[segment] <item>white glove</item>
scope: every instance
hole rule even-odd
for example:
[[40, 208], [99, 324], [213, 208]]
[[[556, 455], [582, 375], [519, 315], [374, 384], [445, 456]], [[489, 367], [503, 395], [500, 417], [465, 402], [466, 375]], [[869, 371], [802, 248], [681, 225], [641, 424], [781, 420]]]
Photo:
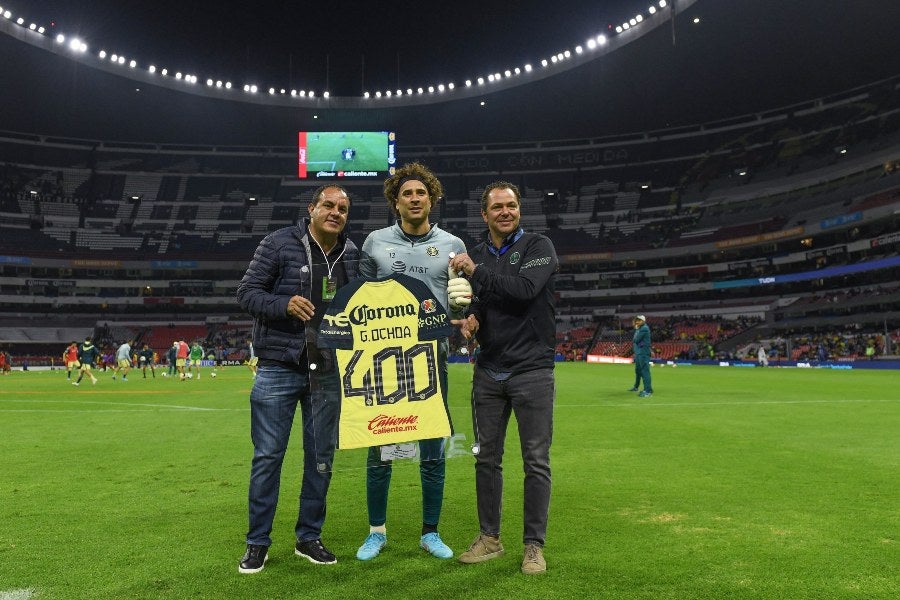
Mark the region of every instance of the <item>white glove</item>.
[[450, 310], [458, 312], [470, 305], [472, 297], [472, 289], [468, 280], [459, 276], [452, 268], [448, 267], [448, 273], [449, 277], [448, 284], [448, 293]]

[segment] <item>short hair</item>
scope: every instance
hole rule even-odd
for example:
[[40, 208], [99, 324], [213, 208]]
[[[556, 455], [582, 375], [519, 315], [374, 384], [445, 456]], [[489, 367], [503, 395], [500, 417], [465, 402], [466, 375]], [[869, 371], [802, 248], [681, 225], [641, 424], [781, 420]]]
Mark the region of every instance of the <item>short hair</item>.
[[405, 180], [414, 179], [422, 182], [425, 186], [431, 201], [432, 210], [444, 195], [444, 191], [441, 183], [432, 171], [420, 163], [414, 162], [398, 168], [392, 176], [385, 180], [383, 187], [383, 193], [394, 215], [399, 218], [399, 213], [396, 206], [400, 188]]
[[489, 184], [484, 190], [481, 197], [481, 207], [483, 212], [487, 212], [487, 205], [490, 192], [496, 189], [510, 189], [513, 193], [516, 199], [517, 203], [521, 204], [521, 196], [518, 188], [515, 184], [505, 181], [496, 181]]
[[348, 200], [348, 204], [350, 201], [350, 194], [346, 188], [339, 184], [334, 183], [331, 183], [320, 186], [313, 192], [311, 203], [316, 206], [321, 200], [323, 194], [326, 189], [335, 188], [339, 190], [344, 193]]

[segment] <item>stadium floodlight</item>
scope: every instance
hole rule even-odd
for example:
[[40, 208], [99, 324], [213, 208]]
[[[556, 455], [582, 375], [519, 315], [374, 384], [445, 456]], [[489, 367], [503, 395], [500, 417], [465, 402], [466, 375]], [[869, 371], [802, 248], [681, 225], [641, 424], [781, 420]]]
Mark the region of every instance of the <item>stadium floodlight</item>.
[[73, 38], [69, 43], [70, 50], [77, 51], [80, 49], [81, 45], [81, 41], [77, 38]]
[[121, 64], [125, 64], [126, 60], [127, 59], [123, 56], [120, 56], [118, 60], [118, 63]]
[[305, 90], [301, 90], [299, 93], [299, 94], [301, 97], [305, 97], [306, 96], [306, 92]]
[[504, 76], [508, 78], [512, 76], [512, 72], [508, 69], [504, 71]]
[[616, 27], [615, 29], [616, 33], [622, 33], [623, 29], [621, 25], [617, 26]]
[[112, 54], [110, 58], [111, 62], [116, 63], [118, 62], [118, 55], [116, 54]]
[[422, 87], [418, 87], [417, 89], [417, 93], [421, 95], [422, 93], [423, 95], [424, 91]]
[[24, 25], [24, 18], [20, 17], [16, 20], [16, 23], [19, 25]]
[[550, 60], [551, 60], [552, 63], [557, 63], [559, 59], [558, 58], [556, 55], [553, 55]]
[[564, 58], [569, 59], [567, 58], [571, 58], [571, 53], [569, 50], [565, 50], [563, 54]]
[[363, 98], [369, 99], [368, 98], [370, 97], [370, 93], [367, 91], [363, 93]]
[[10, 19], [11, 17], [11, 13], [9, 10], [5, 10], [7, 11], [3, 12], [3, 16], [7, 19]]
[[428, 88], [428, 92], [430, 93], [434, 93], [435, 89], [434, 86], [429, 86]]
[[668, 5], [667, 4], [666, 0], [659, 0], [658, 5], [660, 8], [664, 8]]
[[477, 80], [478, 85], [484, 85], [484, 78], [482, 77], [478, 77]]
[[629, 20], [629, 24], [633, 27], [634, 26], [636, 26], [637, 22], [635, 18], [633, 18]]
[[161, 71], [161, 73], [163, 76], [167, 76], [168, 74], [168, 70], [167, 68], [163, 68]]
[[630, 28], [630, 26], [628, 22], [626, 22], [622, 24], [622, 25], [623, 30], [626, 30]]
[[548, 62], [547, 59], [542, 59], [541, 64], [543, 67], [547, 67], [548, 66]]
[[439, 84], [437, 87], [438, 91], [442, 94], [445, 90], [445, 85], [443, 84]]
[[501, 80], [501, 76], [500, 73], [494, 73], [495, 81], [497, 81]]
[[385, 95], [385, 96], [389, 98], [392, 97], [393, 94], [391, 90], [386, 90]]
[[315, 92], [313, 90], [309, 90], [311, 91], [308, 91], [308, 96], [309, 98], [313, 98], [315, 96]]
[[380, 98], [382, 97], [382, 93], [380, 90], [375, 92], [377, 93], [375, 94], [376, 98]]
[[326, 90], [326, 91], [323, 92], [323, 98], [328, 99], [330, 96], [330, 92]]
[[31, 23], [29, 26], [29, 29], [33, 31], [34, 31], [37, 29], [37, 25], [35, 23]]
[[286, 90], [283, 88], [280, 89], [280, 94], [283, 95], [286, 93]]
[[232, 84], [230, 81], [226, 81], [225, 83], [225, 87], [226, 89], [230, 89], [232, 88]]
[[397, 96], [402, 96], [403, 94], [403, 93], [401, 89], [397, 89], [395, 93], [396, 93]]
[[210, 78], [209, 78], [206, 80], [206, 84], [208, 87], [212, 87], [214, 84], [213, 80]]
[[179, 71], [180, 72], [176, 72], [175, 78], [179, 80], [181, 80], [183, 76], [183, 74]]
[[275, 93], [275, 89], [274, 87], [270, 87], [269, 90], [268, 89], [270, 95], [274, 95]]
[[648, 9], [649, 14], [655, 14], [657, 11], [656, 7], [653, 5], [651, 5]]
[[492, 74], [491, 73], [488, 77], [488, 81], [491, 82], [495, 81], [494, 80], [494, 75]]
[[521, 69], [518, 67], [517, 66], [514, 70], [514, 74], [517, 75], [521, 74]]
[[454, 90], [455, 88], [455, 84], [451, 82], [452, 83], [447, 84], [448, 89], [450, 90]]
[[220, 80], [216, 80], [215, 85], [216, 88], [220, 88], [223, 86], [223, 82]]
[[98, 57], [100, 60], [104, 60], [107, 56], [107, 54], [105, 50], [101, 50], [98, 54]]
[[136, 60], [131, 60], [129, 63], [129, 67], [131, 68], [135, 68], [137, 65], [137, 64]]
[[255, 84], [250, 86], [250, 92], [254, 94], [257, 93], [258, 89], [257, 84], [256, 86]]
[[607, 39], [605, 35], [601, 34], [597, 36], [596, 41], [598, 45], [604, 45], [607, 43]]
[[640, 23], [641, 22], [643, 21], [643, 17], [641, 14], [637, 14], [635, 18], [636, 22]]
[[406, 91], [407, 95], [412, 95], [413, 93], [413, 89], [408, 87]]
[[530, 73], [532, 70], [532, 66], [529, 62], [528, 64], [525, 64], [524, 67], [525, 72]]

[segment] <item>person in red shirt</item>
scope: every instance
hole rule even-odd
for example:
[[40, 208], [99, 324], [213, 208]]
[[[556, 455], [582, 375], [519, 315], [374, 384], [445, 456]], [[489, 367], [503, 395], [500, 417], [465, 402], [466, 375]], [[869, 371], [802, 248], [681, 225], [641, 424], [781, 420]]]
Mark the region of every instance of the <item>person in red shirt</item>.
[[180, 380], [185, 380], [185, 367], [189, 354], [189, 347], [185, 340], [180, 340], [178, 343], [178, 347], [176, 355], [176, 368], [179, 374]]
[[63, 354], [63, 362], [67, 371], [67, 379], [71, 379], [72, 372], [80, 367], [80, 363], [78, 361], [78, 343], [73, 341], [66, 349]]

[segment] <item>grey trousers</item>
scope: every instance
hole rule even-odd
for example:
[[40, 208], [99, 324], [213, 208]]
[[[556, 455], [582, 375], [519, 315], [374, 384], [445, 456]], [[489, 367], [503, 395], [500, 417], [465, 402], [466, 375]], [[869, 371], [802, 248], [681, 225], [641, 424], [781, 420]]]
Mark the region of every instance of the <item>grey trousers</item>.
[[507, 429], [511, 414], [515, 415], [520, 438], [524, 472], [524, 524], [523, 543], [543, 545], [545, 541], [551, 490], [551, 476], [549, 454], [552, 438], [553, 408], [555, 392], [554, 372], [552, 368], [534, 370], [511, 376], [505, 380], [495, 380], [485, 369], [475, 366], [472, 403], [474, 433], [480, 449], [475, 457], [477, 506], [481, 533], [498, 537], [500, 533], [503, 486], [502, 460]]

